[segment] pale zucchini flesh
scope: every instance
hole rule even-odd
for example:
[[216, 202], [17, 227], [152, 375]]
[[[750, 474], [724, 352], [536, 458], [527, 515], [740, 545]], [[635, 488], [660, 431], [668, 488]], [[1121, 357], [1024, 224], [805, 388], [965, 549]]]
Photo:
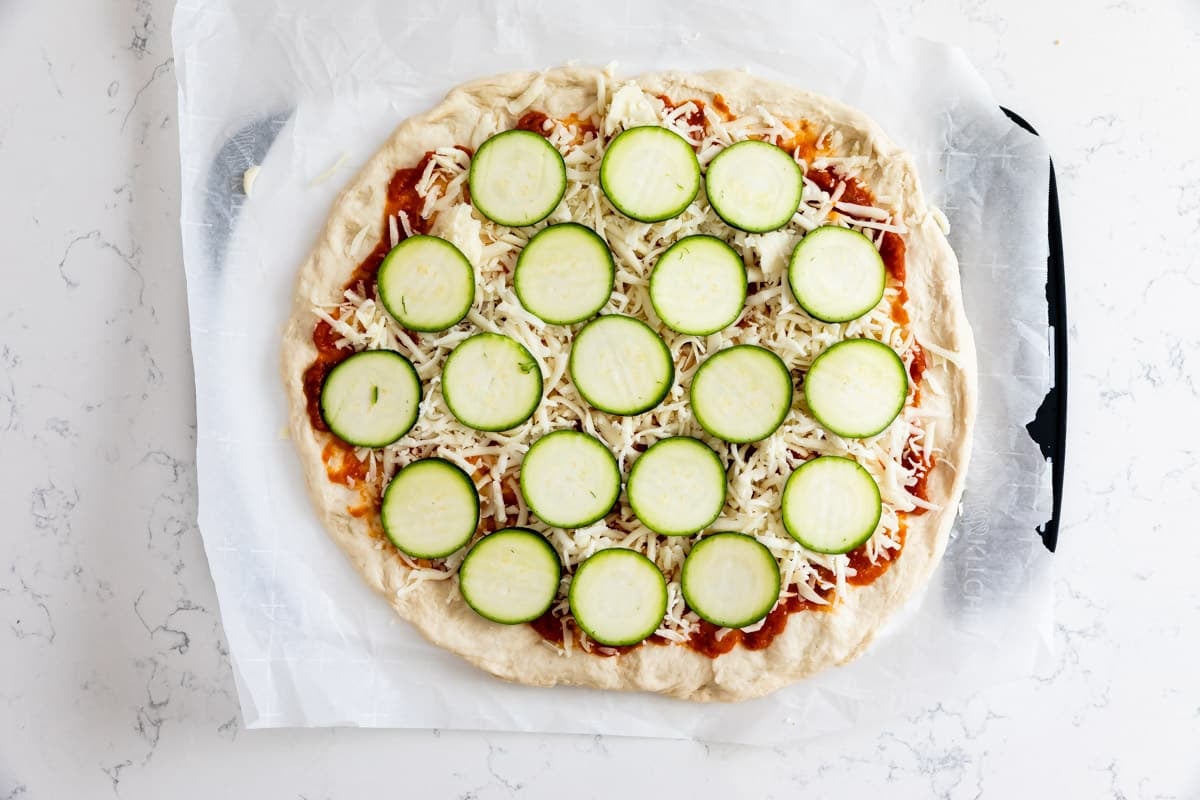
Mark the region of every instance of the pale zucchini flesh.
[[716, 452], [701, 441], [690, 437], [678, 436], [661, 440], [650, 447], [638, 457], [630, 471], [627, 483], [627, 498], [637, 518], [651, 530], [666, 536], [687, 536], [701, 531], [717, 519], [725, 505], [727, 482], [725, 468]]
[[824, 226], [806, 234], [796, 246], [789, 260], [788, 279], [791, 290], [797, 302], [810, 316], [825, 322], [847, 322], [863, 316], [876, 307], [882, 298], [886, 283], [886, 269], [879, 250], [865, 235], [852, 229], [835, 226]]
[[518, 258], [513, 275], [514, 290], [522, 306], [531, 313], [550, 324], [569, 325], [581, 322], [595, 315], [608, 301], [612, 293], [615, 277], [613, 258], [605, 241], [588, 227], [575, 223], [562, 223], [542, 229], [530, 239]]
[[642, 413], [658, 406], [670, 389], [674, 379], [674, 364], [669, 350], [659, 335], [645, 323], [631, 317], [616, 315], [606, 315], [593, 320], [583, 327], [575, 337], [569, 358], [569, 370], [572, 382], [584, 400], [599, 410], [615, 415], [630, 415]]
[[587, 526], [604, 517], [618, 500], [621, 478], [616, 459], [606, 445], [598, 439], [583, 432], [563, 430], [553, 432], [540, 438], [530, 447], [521, 464], [519, 486], [527, 505], [542, 522], [553, 527], [574, 528]]
[[779, 599], [781, 578], [778, 562], [767, 547], [754, 538], [741, 533], [723, 532], [702, 538], [687, 555], [681, 573], [681, 589], [688, 607], [708, 622], [721, 627], [742, 628], [752, 625], [767, 616]]
[[412, 364], [399, 353], [389, 350], [369, 350], [353, 354], [335, 366], [323, 380], [319, 404], [321, 415], [331, 432], [350, 445], [374, 448], [383, 447], [400, 439], [411, 430], [417, 419], [422, 393], [421, 382]]
[[464, 340], [447, 356], [442, 373], [442, 392], [448, 409], [463, 424], [481, 431], [503, 431], [517, 427], [531, 417], [541, 400], [543, 387], [540, 367], [528, 350], [513, 338], [499, 334], [481, 333]]
[[804, 463], [789, 476], [782, 495], [782, 513], [784, 525], [791, 536], [809, 551], [832, 554], [846, 553], [862, 545], [873, 535], [881, 518], [882, 506], [878, 485], [868, 471], [852, 459], [836, 456], [822, 456]]
[[561, 560], [552, 545], [538, 532], [524, 528], [506, 528], [483, 537], [468, 552], [459, 569], [459, 588], [461, 596], [474, 611], [484, 618], [503, 624], [517, 624], [537, 619], [548, 610], [556, 598], [561, 578]]
[[708, 335], [722, 330], [735, 322], [743, 309], [747, 288], [747, 275], [742, 257], [722, 239], [708, 235], [693, 235], [681, 239], [664, 251], [654, 266], [650, 279], [650, 298], [656, 314], [666, 326], [679, 333], [694, 335]]
[[758, 233], [776, 230], [788, 224], [800, 205], [803, 188], [803, 175], [798, 164], [787, 151], [773, 144], [757, 140], [746, 140], [734, 144], [721, 151], [708, 165], [705, 180], [706, 193], [713, 210], [730, 226], [747, 232]]
[[472, 204], [487, 218], [502, 225], [517, 227], [536, 224], [551, 214], [562, 199], [567, 185], [566, 170], [562, 155], [543, 137], [530, 131], [510, 130], [493, 136], [481, 144], [471, 161], [468, 182]]
[[871, 339], [849, 339], [834, 344], [817, 356], [805, 377], [804, 386], [805, 400], [814, 417], [828, 430], [845, 438], [869, 438], [886, 430], [903, 409], [908, 392], [908, 376], [902, 360], [888, 345]]
[[641, 642], [657, 630], [666, 614], [668, 597], [665, 579], [660, 569], [644, 555], [629, 549], [611, 548], [592, 555], [579, 566], [572, 580], [568, 595], [570, 609], [580, 629], [596, 642], [609, 646], [626, 646]]
[[755, 345], [739, 345], [716, 352], [702, 363], [693, 376], [690, 397], [693, 413], [702, 427], [714, 437], [733, 443], [746, 443], [765, 439], [777, 430], [791, 408], [793, 395], [792, 377], [783, 361], [771, 351]]
[[679, 215], [697, 196], [701, 181], [700, 167], [692, 146], [679, 135], [665, 128], [649, 125], [628, 128], [610, 142], [602, 159], [600, 171], [601, 188], [614, 207], [627, 216], [643, 222], [659, 222]]
[[413, 462], [401, 469], [389, 483], [384, 491], [381, 504], [381, 521], [385, 532], [397, 549], [414, 558], [434, 559], [449, 556], [467, 544], [477, 529], [480, 514], [478, 493], [470, 477], [458, 466], [439, 458], [425, 458]]
[[474, 271], [468, 260], [457, 247], [448, 241], [432, 236], [418, 235], [403, 240], [386, 255], [378, 271], [377, 282], [379, 297], [387, 311], [404, 327], [414, 331], [431, 332], [444, 330], [458, 323], [467, 315], [474, 300], [475, 286]]

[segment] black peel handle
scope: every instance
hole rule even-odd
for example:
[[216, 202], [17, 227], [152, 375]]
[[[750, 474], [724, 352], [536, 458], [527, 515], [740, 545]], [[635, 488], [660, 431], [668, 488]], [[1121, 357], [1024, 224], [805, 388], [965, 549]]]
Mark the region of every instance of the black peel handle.
[[[1065, 275], [1060, 210], [1054, 166], [1051, 159], [1049, 178], [1048, 231], [1048, 252], [1046, 293], [1049, 323], [1053, 331], [1053, 359], [1054, 381], [1032, 421], [1026, 427], [1031, 437], [1037, 442], [1044, 457], [1051, 460], [1052, 496], [1052, 515], [1038, 530], [1046, 548], [1053, 553], [1057, 545], [1063, 490], [1066, 442], [1068, 370], [1067, 314], [1065, 292]], [[1021, 128], [1035, 135], [1037, 131], [1025, 120], [1009, 109], [1001, 107], [1006, 116]]]

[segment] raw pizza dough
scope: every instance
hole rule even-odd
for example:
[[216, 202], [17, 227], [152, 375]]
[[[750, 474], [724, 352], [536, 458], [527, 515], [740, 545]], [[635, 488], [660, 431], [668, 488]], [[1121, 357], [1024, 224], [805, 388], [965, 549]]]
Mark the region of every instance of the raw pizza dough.
[[[365, 579], [432, 642], [505, 679], [536, 685], [564, 684], [656, 692], [697, 701], [730, 701], [757, 697], [861, 654], [891, 614], [925, 583], [940, 558], [957, 511], [970, 451], [976, 391], [974, 342], [964, 314], [956, 259], [920, 189], [912, 162], [867, 116], [820, 96], [738, 72], [648, 74], [623, 82], [597, 70], [571, 67], [536, 73], [512, 73], [470, 83], [453, 90], [433, 110], [406, 120], [340, 195], [317, 245], [300, 271], [293, 313], [283, 341], [283, 372], [291, 407], [290, 428], [317, 508], [328, 530]], [[566, 654], [548, 645], [530, 625], [503, 626], [478, 617], [460, 598], [456, 579], [422, 581], [409, 587], [409, 568], [379, 533], [377, 520], [350, 513], [358, 494], [329, 480], [321, 455], [330, 435], [313, 430], [308, 418], [301, 376], [317, 354], [311, 336], [318, 320], [313, 307], [336, 305], [362, 253], [388, 234], [381, 226], [387, 183], [397, 169], [412, 167], [430, 149], [460, 145], [476, 148], [489, 135], [512, 127], [529, 109], [562, 119], [596, 102], [599, 86], [609, 93], [628, 82], [677, 102], [696, 97], [710, 104], [718, 92], [735, 114], [765, 110], [780, 120], [813, 120], [840, 132], [842, 147], [869, 156], [859, 178], [907, 224], [907, 285], [912, 331], [930, 354], [921, 408], [931, 416], [940, 414], [937, 462], [928, 479], [928, 497], [937, 507], [907, 519], [908, 533], [901, 555], [883, 575], [868, 586], [852, 586], [838, 595], [834, 611], [792, 613], [785, 630], [763, 651], [738, 647], [714, 660], [681, 645], [639, 647], [611, 658], [585, 653], [577, 645]]]

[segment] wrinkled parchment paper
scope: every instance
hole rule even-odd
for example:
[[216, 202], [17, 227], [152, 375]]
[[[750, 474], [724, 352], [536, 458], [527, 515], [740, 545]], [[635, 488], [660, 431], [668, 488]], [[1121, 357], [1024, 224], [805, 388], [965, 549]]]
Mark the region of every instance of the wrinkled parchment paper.
[[[1024, 430], [1050, 383], [1044, 295], [1048, 158], [1043, 144], [1009, 123], [960, 51], [900, 37], [869, 6], [844, 3], [826, 21], [807, 4], [759, 2], [731, 17], [726, 3], [692, 0], [685, 7], [628, 0], [582, 3], [408, 3], [377, 0], [185, 0], [177, 7], [174, 28], [183, 181], [182, 226], [197, 393], [200, 526], [216, 586], [246, 725], [250, 727], [346, 725], [597, 733], [778, 744], [841, 729], [1028, 672], [1050, 639], [1049, 561], [1033, 530], [1049, 516], [1048, 468]], [[963, 513], [943, 565], [922, 598], [905, 609], [863, 659], [760, 700], [737, 705], [697, 705], [659, 697], [564, 688], [545, 690], [506, 684], [427, 644], [365, 586], [316, 521], [285, 426], [286, 404], [278, 372], [281, 331], [290, 307], [296, 270], [313, 244], [336, 193], [403, 118], [430, 107], [457, 83], [498, 72], [554, 66], [572, 59], [599, 66], [615, 61], [625, 76], [649, 69], [741, 68], [830, 95], [868, 112], [918, 160], [926, 191], [949, 217], [979, 351], [981, 411]], [[242, 190], [242, 175], [250, 165], [262, 165], [250, 198]]]

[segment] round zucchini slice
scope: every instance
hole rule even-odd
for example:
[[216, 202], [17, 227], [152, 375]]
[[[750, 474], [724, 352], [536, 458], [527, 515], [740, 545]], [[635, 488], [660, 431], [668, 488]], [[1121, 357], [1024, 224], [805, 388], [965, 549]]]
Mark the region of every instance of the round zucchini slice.
[[698, 422], [710, 435], [728, 442], [741, 443], [760, 441], [775, 432], [791, 408], [793, 393], [792, 376], [781, 359], [771, 351], [755, 345], [738, 345], [717, 352], [704, 361], [694, 374], [690, 392], [692, 408]]
[[705, 537], [694, 546], [686, 558], [681, 573], [681, 588], [686, 604], [703, 619], [721, 627], [744, 628], [764, 619], [775, 605], [780, 595], [781, 577], [778, 563], [767, 547], [751, 536], [732, 532], [724, 532]]
[[850, 339], [832, 345], [814, 359], [804, 382], [805, 399], [814, 417], [829, 431], [846, 438], [869, 438], [882, 432], [893, 422], [903, 408], [908, 392], [908, 377], [902, 359], [888, 346], [872, 339]]
[[573, 577], [568, 594], [570, 609], [579, 627], [593, 640], [606, 646], [625, 646], [639, 643], [654, 633], [660, 625], [666, 613], [668, 596], [665, 578], [657, 566], [642, 554], [628, 549], [610, 548], [596, 553], [581, 564]]
[[678, 436], [661, 440], [650, 447], [633, 463], [627, 483], [627, 498], [637, 518], [651, 530], [666, 536], [685, 536], [695, 534], [709, 525], [719, 516], [725, 504], [727, 485], [725, 468], [716, 452], [701, 441], [690, 437]]
[[537, 619], [551, 607], [557, 595], [561, 578], [561, 561], [553, 546], [538, 532], [525, 528], [505, 528], [481, 538], [466, 555], [459, 569], [459, 587], [461, 595], [470, 607], [482, 617], [501, 624], [517, 624]]
[[540, 366], [526, 348], [514, 339], [500, 334], [480, 333], [463, 340], [447, 357], [442, 371], [442, 393], [449, 411], [463, 424], [481, 431], [503, 431], [517, 427], [531, 417], [541, 400], [543, 387]]
[[666, 326], [679, 333], [694, 335], [707, 335], [718, 332], [732, 324], [742, 312], [747, 290], [747, 276], [743, 261], [736, 251], [721, 239], [706, 235], [692, 235], [680, 239], [663, 252], [654, 266], [649, 283], [650, 298], [656, 313]]
[[575, 223], [563, 223], [545, 228], [533, 236], [519, 255], [513, 275], [514, 290], [524, 308], [547, 323], [568, 326], [593, 317], [608, 301], [613, 291], [615, 271], [612, 255], [603, 239], [588, 227]]
[[600, 178], [602, 190], [616, 209], [630, 218], [644, 222], [658, 222], [678, 216], [698, 195], [701, 181], [700, 167], [692, 146], [679, 135], [665, 128], [648, 125], [628, 128], [610, 142], [601, 161]]
[[418, 235], [403, 240], [386, 255], [378, 271], [377, 282], [380, 300], [389, 313], [403, 326], [414, 331], [431, 332], [444, 330], [456, 324], [466, 316], [474, 300], [475, 286], [474, 272], [470, 263], [457, 247], [448, 241], [433, 236]]
[[561, 155], [544, 137], [530, 131], [512, 130], [494, 135], [481, 145], [471, 160], [468, 181], [472, 204], [487, 218], [499, 224], [514, 227], [533, 225], [550, 215], [562, 199], [567, 183], [565, 164]]
[[834, 323], [854, 320], [870, 312], [882, 299], [886, 282], [886, 269], [879, 251], [865, 235], [851, 229], [834, 226], [824, 226], [806, 234], [797, 245], [789, 260], [788, 279], [791, 290], [797, 302], [810, 316], [822, 321]]
[[771, 143], [755, 140], [746, 140], [734, 144], [721, 151], [708, 165], [705, 181], [707, 196], [714, 211], [730, 226], [747, 232], [758, 233], [776, 230], [783, 227], [790, 221], [800, 205], [803, 188], [803, 175], [798, 164], [787, 151]]
[[369, 350], [353, 354], [335, 366], [324, 379], [320, 396], [320, 412], [331, 432], [349, 444], [362, 447], [379, 448], [395, 442], [409, 432], [417, 420], [422, 393], [421, 382], [413, 365], [399, 353], [389, 350]]
[[606, 445], [593, 436], [578, 431], [560, 430], [541, 437], [528, 449], [521, 466], [519, 482], [520, 490], [528, 506], [541, 521], [553, 527], [574, 528], [587, 526], [604, 517], [618, 500], [621, 482], [617, 461]]
[[847, 553], [865, 543], [873, 534], [880, 520], [882, 507], [878, 485], [866, 469], [851, 459], [838, 456], [821, 456], [803, 464], [788, 477], [782, 496], [782, 514], [784, 525], [791, 536], [804, 547], [815, 552], [833, 554]]
[[606, 315], [591, 321], [580, 330], [574, 340], [569, 358], [569, 370], [572, 381], [582, 397], [591, 405], [604, 412], [617, 415], [631, 415], [645, 412], [657, 406], [670, 390], [674, 379], [674, 364], [669, 349], [656, 332], [640, 320], [620, 315]]
[[477, 529], [480, 514], [478, 493], [472, 480], [461, 468], [441, 458], [427, 458], [415, 461], [400, 470], [386, 487], [382, 497], [381, 520], [385, 533], [397, 548], [411, 557], [433, 559], [449, 556], [467, 544]]

